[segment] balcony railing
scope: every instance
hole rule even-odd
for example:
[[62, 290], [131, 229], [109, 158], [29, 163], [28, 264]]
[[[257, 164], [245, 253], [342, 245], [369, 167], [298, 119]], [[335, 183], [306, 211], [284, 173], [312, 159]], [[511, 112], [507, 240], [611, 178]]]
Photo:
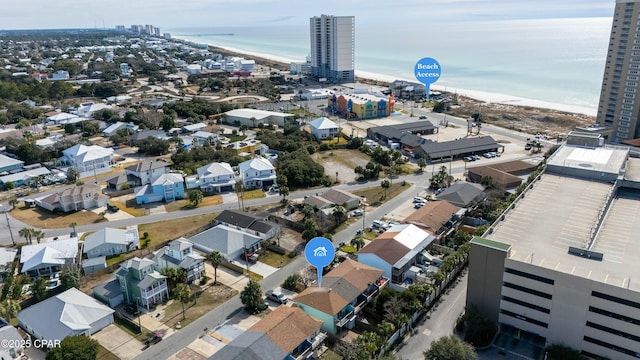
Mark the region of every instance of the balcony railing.
[[145, 289], [141, 289], [141, 296], [146, 299], [151, 298], [157, 295], [166, 294], [168, 291], [166, 284], [161, 284], [163, 285], [157, 286], [149, 290]]
[[322, 344], [327, 337], [327, 333], [323, 330], [321, 330], [314, 338], [310, 347], [307, 348], [300, 353], [299, 354], [295, 353], [292, 353], [292, 355], [296, 360], [300, 360], [305, 359]]
[[354, 320], [355, 318], [355, 312], [353, 311], [349, 311], [351, 312], [346, 313], [343, 317], [336, 320], [336, 324], [338, 327], [342, 327], [350, 321]]

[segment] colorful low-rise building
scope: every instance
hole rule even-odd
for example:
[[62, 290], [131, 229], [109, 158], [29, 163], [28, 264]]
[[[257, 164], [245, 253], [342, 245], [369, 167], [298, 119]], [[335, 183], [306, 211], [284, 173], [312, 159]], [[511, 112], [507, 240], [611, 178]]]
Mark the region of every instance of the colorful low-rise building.
[[328, 99], [328, 107], [345, 118], [350, 119], [369, 119], [389, 116], [394, 111], [395, 99], [393, 95], [386, 97], [366, 93], [366, 94], [334, 95]]

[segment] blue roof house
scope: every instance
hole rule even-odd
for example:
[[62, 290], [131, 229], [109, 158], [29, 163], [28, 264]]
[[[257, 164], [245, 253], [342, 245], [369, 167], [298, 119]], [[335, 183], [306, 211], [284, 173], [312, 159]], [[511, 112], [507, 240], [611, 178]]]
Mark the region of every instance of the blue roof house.
[[185, 196], [185, 190], [183, 177], [179, 174], [173, 173], [168, 173], [160, 176], [160, 177], [150, 184], [135, 188], [134, 191], [137, 205], [161, 201], [172, 202], [178, 199], [183, 199]]

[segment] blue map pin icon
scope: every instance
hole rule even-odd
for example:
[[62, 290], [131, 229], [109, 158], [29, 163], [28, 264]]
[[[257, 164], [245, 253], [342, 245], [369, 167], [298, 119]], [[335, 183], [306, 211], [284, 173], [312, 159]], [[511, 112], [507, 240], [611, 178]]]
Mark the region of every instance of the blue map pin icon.
[[430, 94], [430, 85], [435, 82], [440, 78], [441, 72], [441, 68], [439, 63], [435, 59], [426, 57], [419, 60], [416, 64], [414, 68], [414, 72], [416, 79], [425, 84], [426, 90], [426, 94], [427, 100], [429, 100]]
[[325, 237], [315, 237], [308, 242], [305, 248], [305, 257], [308, 263], [317, 268], [318, 283], [318, 287], [321, 287], [322, 276], [323, 268], [329, 265], [334, 260], [335, 254], [335, 249], [333, 243]]

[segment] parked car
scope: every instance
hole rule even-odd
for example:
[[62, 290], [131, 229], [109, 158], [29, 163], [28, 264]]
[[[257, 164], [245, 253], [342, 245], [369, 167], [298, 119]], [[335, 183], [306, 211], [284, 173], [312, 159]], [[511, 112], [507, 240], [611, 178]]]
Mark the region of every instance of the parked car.
[[278, 291], [272, 290], [268, 290], [265, 294], [267, 298], [277, 303], [282, 304], [286, 304], [288, 300], [288, 299], [285, 295]]
[[387, 228], [387, 224], [383, 223], [383, 222], [378, 220], [374, 220], [372, 223], [371, 228], [374, 229], [385, 229]]
[[140, 312], [137, 307], [136, 305], [129, 304], [124, 307], [125, 312], [133, 316], [136, 316], [140, 314]]
[[425, 205], [425, 203], [419, 202], [420, 203], [415, 203], [414, 205], [414, 209], [419, 209]]
[[163, 334], [159, 333], [157, 333], [152, 336], [148, 338], [147, 339], [145, 342], [146, 345], [156, 344], [157, 343], [161, 341], [162, 341]]
[[244, 253], [240, 255], [241, 259], [246, 261], [250, 263], [257, 263], [258, 259], [258, 255], [253, 253]]
[[109, 204], [107, 204], [107, 209], [109, 212], [113, 212], [114, 213], [119, 211], [119, 208], [117, 206]]
[[363, 210], [357, 209], [355, 210], [353, 210], [350, 214], [351, 218], [352, 217], [362, 216], [364, 214]]
[[416, 196], [415, 198], [414, 196], [413, 203], [426, 202], [426, 199], [425, 199], [421, 197]]

